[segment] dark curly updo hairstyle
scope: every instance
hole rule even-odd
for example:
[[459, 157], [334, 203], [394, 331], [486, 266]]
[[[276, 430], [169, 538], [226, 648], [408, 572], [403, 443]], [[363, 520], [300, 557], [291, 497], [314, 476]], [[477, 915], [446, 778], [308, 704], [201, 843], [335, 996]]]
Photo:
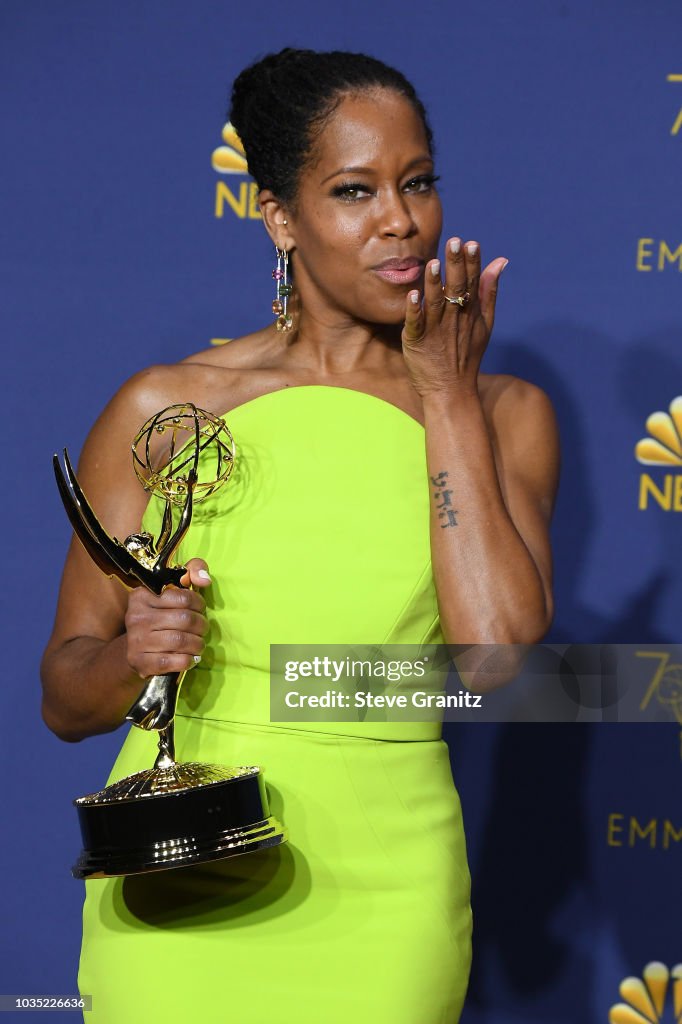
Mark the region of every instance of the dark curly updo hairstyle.
[[268, 188], [286, 205], [295, 201], [300, 170], [310, 156], [316, 139], [327, 119], [345, 96], [371, 88], [385, 88], [397, 92], [410, 102], [423, 123], [430, 152], [433, 153], [433, 137], [425, 109], [410, 82], [398, 71], [376, 59], [362, 54], [340, 51], [320, 52], [303, 49], [286, 48], [279, 52], [268, 55], [245, 69], [234, 82], [228, 117], [244, 145], [250, 174], [254, 177], [260, 189]]

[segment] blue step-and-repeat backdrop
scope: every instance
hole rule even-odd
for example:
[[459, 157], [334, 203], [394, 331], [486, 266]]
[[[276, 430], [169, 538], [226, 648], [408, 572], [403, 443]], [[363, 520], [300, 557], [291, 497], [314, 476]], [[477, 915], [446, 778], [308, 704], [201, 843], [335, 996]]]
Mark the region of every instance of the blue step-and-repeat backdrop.
[[[1, 704], [0, 993], [74, 993], [83, 888], [68, 873], [81, 843], [71, 797], [103, 784], [124, 732], [68, 746], [51, 735], [40, 721], [38, 662], [51, 625], [69, 529], [51, 475], [50, 455], [65, 444], [75, 455], [102, 406], [128, 374], [150, 363], [167, 362], [270, 322], [271, 247], [259, 220], [254, 187], [224, 125], [230, 82], [246, 63], [284, 45], [363, 50], [398, 66], [414, 81], [430, 112], [435, 130], [447, 233], [480, 240], [484, 257], [508, 256], [486, 371], [512, 373], [540, 384], [555, 402], [562, 436], [563, 474], [554, 530], [557, 612], [551, 639], [579, 643], [624, 643], [650, 652], [641, 664], [676, 693], [668, 722], [639, 725], [446, 725], [455, 777], [463, 802], [474, 888], [474, 964], [463, 1024], [603, 1024], [618, 1001], [633, 1008], [619, 1022], [682, 1020], [682, 672], [666, 646], [681, 640], [682, 582], [682, 7], [678, 0], [539, 0], [376, 4], [262, 0], [259, 6], [213, 0], [2, 0], [0, 6], [0, 102], [3, 109], [0, 212], [5, 454], [2, 473], [3, 679]], [[624, 978], [648, 979], [656, 1015], [636, 1016], [639, 985]]]

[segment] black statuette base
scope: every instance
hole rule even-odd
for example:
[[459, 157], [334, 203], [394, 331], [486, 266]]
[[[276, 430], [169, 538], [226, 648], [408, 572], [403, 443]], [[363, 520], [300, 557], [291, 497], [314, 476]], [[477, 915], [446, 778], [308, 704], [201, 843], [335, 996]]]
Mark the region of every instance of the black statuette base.
[[154, 769], [131, 776], [99, 792], [74, 801], [80, 821], [83, 849], [72, 871], [73, 876], [80, 879], [138, 874], [192, 865], [233, 856], [286, 842], [286, 831], [270, 813], [263, 775], [258, 767], [232, 769], [214, 765], [178, 764], [169, 769]]

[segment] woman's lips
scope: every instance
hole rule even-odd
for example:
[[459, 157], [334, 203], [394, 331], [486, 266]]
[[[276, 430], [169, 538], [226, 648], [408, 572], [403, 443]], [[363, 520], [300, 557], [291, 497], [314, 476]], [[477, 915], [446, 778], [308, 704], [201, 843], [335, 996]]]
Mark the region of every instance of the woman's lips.
[[407, 267], [401, 268], [389, 266], [381, 266], [373, 268], [376, 273], [385, 280], [397, 284], [409, 284], [419, 279], [423, 272], [423, 265], [421, 262]]

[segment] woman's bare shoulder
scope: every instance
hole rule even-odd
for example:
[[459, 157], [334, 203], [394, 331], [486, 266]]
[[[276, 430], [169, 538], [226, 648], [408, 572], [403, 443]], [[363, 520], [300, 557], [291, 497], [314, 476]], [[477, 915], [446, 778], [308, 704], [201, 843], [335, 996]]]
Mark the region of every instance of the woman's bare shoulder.
[[157, 411], [168, 406], [185, 402], [194, 401], [197, 393], [206, 387], [209, 368], [178, 363], [179, 364], [158, 364], [149, 366], [137, 372], [127, 380], [113, 397], [99, 418], [109, 421], [143, 422]]
[[142, 423], [160, 410], [171, 405], [191, 402], [212, 410], [222, 411], [225, 402], [229, 403], [236, 389], [238, 399], [245, 381], [267, 363], [270, 347], [268, 332], [261, 331], [232, 340], [226, 344], [199, 351], [176, 363], [150, 365], [131, 376], [114, 396], [102, 415], [111, 426], [117, 421]]
[[229, 370], [257, 370], [265, 368], [277, 360], [283, 348], [282, 337], [267, 327], [248, 334], [227, 340], [189, 355], [178, 366], [201, 366]]

